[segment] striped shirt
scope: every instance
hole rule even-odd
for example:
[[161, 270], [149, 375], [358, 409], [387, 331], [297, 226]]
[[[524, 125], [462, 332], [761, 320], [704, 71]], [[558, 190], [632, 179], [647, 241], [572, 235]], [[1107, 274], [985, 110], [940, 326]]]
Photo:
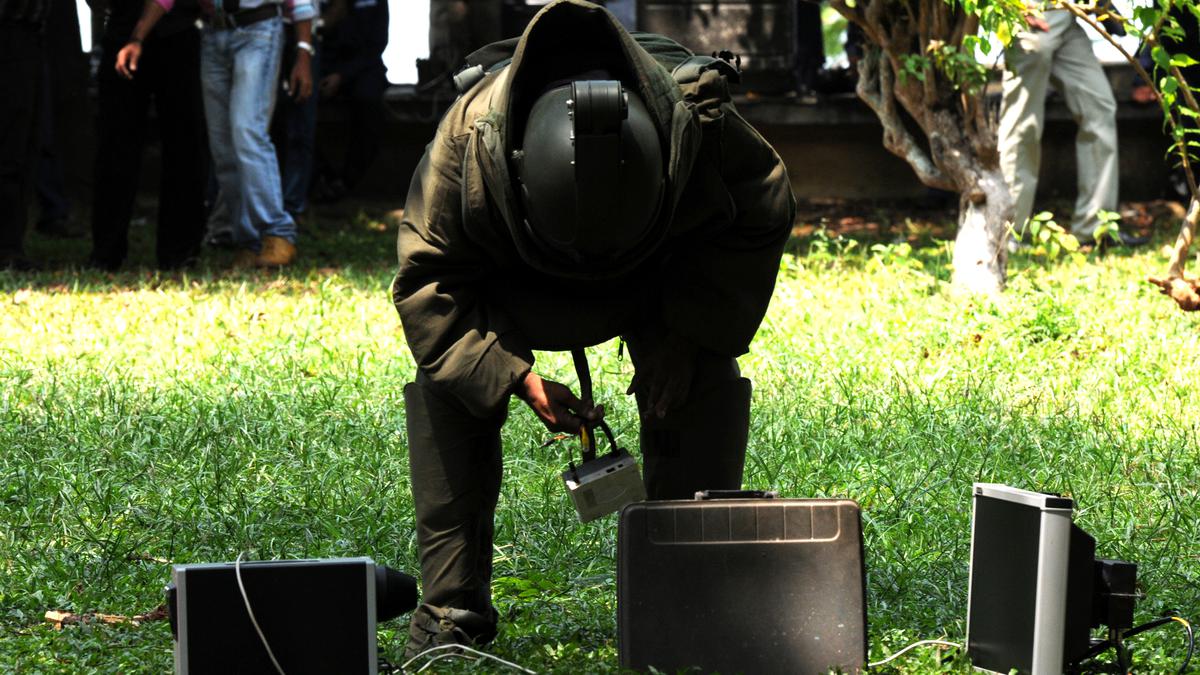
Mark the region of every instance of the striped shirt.
[[49, 0], [0, 0], [0, 24], [31, 24], [40, 29], [44, 27], [50, 10]]
[[[294, 22], [300, 22], [313, 19], [316, 13], [312, 0], [242, 0], [239, 4], [239, 11], [254, 9], [262, 6], [274, 4], [282, 4], [285, 18]], [[213, 0], [200, 0], [200, 7], [204, 15], [211, 16], [216, 12]], [[169, 12], [175, 4], [175, 0], [155, 0], [155, 2]], [[1, 3], [11, 0], [0, 0]]]

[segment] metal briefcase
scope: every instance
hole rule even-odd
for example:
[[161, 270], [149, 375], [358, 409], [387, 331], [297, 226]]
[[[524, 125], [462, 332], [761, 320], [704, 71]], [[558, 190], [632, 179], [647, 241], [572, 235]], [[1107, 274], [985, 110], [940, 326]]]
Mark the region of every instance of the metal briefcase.
[[859, 505], [850, 500], [774, 499], [774, 492], [698, 492], [695, 501], [640, 502], [628, 505], [620, 514], [618, 534], [618, 624], [621, 667], [645, 671], [652, 666], [665, 673], [698, 666], [703, 673], [791, 673], [862, 672], [866, 661], [865, 573]]

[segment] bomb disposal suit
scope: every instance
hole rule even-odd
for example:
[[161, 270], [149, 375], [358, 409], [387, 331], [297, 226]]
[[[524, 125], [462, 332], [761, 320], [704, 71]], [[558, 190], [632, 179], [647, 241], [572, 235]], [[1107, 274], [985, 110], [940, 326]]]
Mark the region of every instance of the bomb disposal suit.
[[512, 394], [521, 397], [551, 430], [573, 432], [604, 414], [564, 386], [537, 376], [533, 350], [571, 350], [622, 337], [636, 369], [631, 386], [641, 412], [640, 447], [649, 499], [691, 498], [696, 490], [740, 488], [749, 422], [750, 382], [740, 376], [735, 357], [745, 353], [766, 311], [795, 213], [786, 167], [769, 144], [737, 113], [728, 95], [727, 77], [736, 73], [725, 61], [695, 55], [663, 36], [628, 33], [607, 10], [582, 0], [557, 0], [538, 13], [520, 39], [492, 44], [467, 59], [488, 65], [446, 113], [412, 179], [398, 238], [399, 269], [392, 295], [419, 372], [404, 392], [424, 601], [412, 619], [409, 654], [443, 643], [485, 643], [495, 635], [496, 615], [491, 603], [493, 518], [501, 482], [501, 430]]

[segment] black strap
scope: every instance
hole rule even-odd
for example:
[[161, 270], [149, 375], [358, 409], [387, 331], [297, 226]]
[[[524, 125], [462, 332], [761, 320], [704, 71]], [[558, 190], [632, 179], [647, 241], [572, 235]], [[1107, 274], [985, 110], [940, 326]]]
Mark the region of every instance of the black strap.
[[586, 354], [584, 349], [580, 348], [571, 350], [571, 354], [574, 366], [579, 383], [581, 394], [581, 399], [590, 405], [594, 405], [592, 389], [592, 382]]
[[[570, 350], [580, 389], [580, 398], [588, 405], [594, 405], [591, 376], [586, 354], [584, 348]], [[584, 462], [590, 461], [596, 457], [596, 445], [593, 425], [585, 423], [586, 434], [583, 436], [584, 440], [582, 453]]]

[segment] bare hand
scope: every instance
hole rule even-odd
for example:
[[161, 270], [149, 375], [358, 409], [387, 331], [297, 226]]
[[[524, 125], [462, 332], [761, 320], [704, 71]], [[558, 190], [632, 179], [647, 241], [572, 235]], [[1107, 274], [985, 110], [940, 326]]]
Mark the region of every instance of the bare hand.
[[117, 55], [115, 68], [120, 75], [127, 79], [132, 79], [137, 69], [142, 50], [142, 46], [140, 42], [129, 42], [119, 51]]
[[342, 81], [342, 76], [337, 73], [333, 73], [322, 78], [319, 87], [322, 98], [330, 98], [336, 95], [340, 88]]
[[1047, 32], [1051, 29], [1044, 17], [1031, 14], [1028, 14], [1024, 17], [1028, 27], [1034, 31]]
[[1149, 104], [1158, 101], [1158, 96], [1154, 89], [1149, 85], [1141, 84], [1134, 87], [1131, 93], [1132, 100], [1137, 103], [1142, 104]]
[[605, 415], [603, 406], [593, 406], [591, 402], [580, 401], [566, 386], [556, 382], [545, 380], [532, 371], [525, 376], [516, 393], [526, 403], [549, 430], [553, 432], [578, 433], [585, 423], [595, 423], [601, 421]]
[[626, 394], [641, 394], [643, 407], [640, 413], [644, 416], [653, 415], [661, 419], [669, 412], [684, 402], [690, 389], [698, 346], [681, 336], [670, 334], [664, 339], [655, 352], [638, 365]]
[[307, 51], [298, 50], [297, 58], [291, 72], [289, 79], [289, 90], [294, 100], [298, 102], [302, 102], [312, 95], [313, 86], [311, 58]]

